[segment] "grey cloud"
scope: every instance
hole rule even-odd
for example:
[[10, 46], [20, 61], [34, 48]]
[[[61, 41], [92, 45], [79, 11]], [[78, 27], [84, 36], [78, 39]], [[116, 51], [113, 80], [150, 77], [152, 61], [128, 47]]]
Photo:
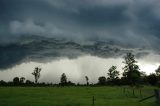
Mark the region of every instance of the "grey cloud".
[[[119, 46], [118, 51], [121, 47], [124, 48], [129, 48], [135, 50], [135, 48], [141, 48], [144, 50], [152, 51], [159, 54], [160, 47], [159, 46], [160, 38], [159, 33], [160, 35], [160, 17], [159, 13], [160, 8], [160, 4], [159, 0], [95, 0], [33, 0], [1, 0], [0, 3], [0, 41], [1, 55], [4, 56], [5, 52], [12, 51], [17, 51], [15, 52], [10, 52], [13, 54], [6, 54], [8, 55], [1, 63], [5, 65], [10, 59], [14, 58], [15, 60], [10, 61], [10, 64], [20, 62], [24, 60], [29, 57], [35, 57], [36, 59], [40, 59], [44, 57], [58, 57], [65, 56], [70, 57], [69, 53], [76, 57], [79, 55], [88, 54], [107, 57], [112, 55], [114, 50], [106, 49], [102, 50], [102, 48], [98, 49], [97, 45], [87, 47], [83, 47], [80, 45], [78, 45], [78, 49], [73, 49], [71, 44], [67, 46], [61, 50], [57, 50], [59, 46], [52, 44], [53, 48], [42, 48], [32, 43], [28, 43], [38, 47], [32, 48], [32, 46], [27, 47], [23, 45], [18, 46], [13, 44], [20, 38], [16, 36], [24, 37], [27, 35], [38, 35], [43, 37], [48, 40], [46, 37], [53, 38], [73, 40], [74, 43], [91, 41], [98, 42], [98, 41], [105, 42], [113, 42], [113, 45]], [[3, 42], [10, 42], [10, 46], [4, 46]], [[121, 55], [127, 51], [119, 50], [123, 52], [118, 52], [117, 55]], [[14, 56], [12, 55], [19, 55], [21, 51], [23, 56]], [[36, 39], [40, 39], [42, 37], [36, 37]], [[12, 45], [15, 50], [12, 50]], [[41, 46], [49, 45], [45, 44]], [[65, 51], [70, 51], [68, 53]], [[42, 44], [45, 42], [41, 42]]]
[[12, 21], [10, 24], [10, 29], [11, 33], [17, 35], [17, 34], [20, 35], [25, 35], [23, 34], [28, 35], [26, 34], [31, 35], [57, 35], [61, 33], [62, 31], [55, 26], [51, 24], [47, 23], [43, 24], [44, 25], [37, 24], [32, 20], [27, 20], [24, 22], [16, 21]]
[[66, 57], [69, 58], [76, 58], [80, 56], [87, 55], [91, 55], [106, 58], [114, 58], [121, 57], [125, 54], [129, 52], [133, 52], [135, 55], [139, 57], [150, 54], [150, 51], [146, 50], [138, 49], [132, 49], [119, 46], [113, 42], [112, 41], [108, 42], [96, 41], [91, 41], [85, 44], [86, 43], [78, 43], [73, 41], [69, 41], [64, 39], [57, 39], [41, 37], [33, 36], [21, 36], [23, 37], [19, 37], [18, 41], [11, 43], [3, 45], [0, 45], [0, 59], [1, 57], [0, 64], [0, 69], [10, 68], [11, 67], [17, 64], [19, 64], [23, 62], [33, 61], [42, 62], [46, 62], [51, 61], [55, 59], [58, 59]]

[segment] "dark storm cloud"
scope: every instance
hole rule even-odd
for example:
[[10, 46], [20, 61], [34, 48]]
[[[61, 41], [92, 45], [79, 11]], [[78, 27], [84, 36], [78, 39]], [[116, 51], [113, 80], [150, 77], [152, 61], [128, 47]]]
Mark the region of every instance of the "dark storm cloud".
[[[136, 48], [141, 48], [147, 50], [152, 50], [155, 52], [159, 53], [160, 48], [158, 44], [159, 44], [160, 40], [160, 17], [159, 13], [160, 9], [160, 0], [0, 0], [0, 54], [2, 59], [0, 68], [4, 68], [19, 63], [28, 58], [37, 59], [52, 57], [60, 57], [64, 56], [72, 58], [81, 55], [86, 54], [90, 54], [103, 57], [108, 57], [112, 55], [120, 55], [129, 50], [118, 50], [121, 48], [131, 48], [133, 51]], [[95, 45], [87, 47], [84, 47], [80, 45], [73, 46], [71, 45], [64, 48], [58, 48], [60, 44], [55, 43], [51, 43], [42, 45], [42, 46], [49, 45], [53, 47], [49, 49], [41, 47], [39, 49], [39, 45], [25, 46], [15, 44], [19, 38], [17, 36], [24, 38], [27, 35], [39, 35], [44, 37], [43, 39], [47, 39], [46, 37], [51, 37], [63, 39], [63, 38], [73, 40], [78, 44], [80, 44], [75, 41], [81, 42], [92, 41], [99, 42], [97, 41], [113, 42], [113, 45], [119, 45], [117, 49], [100, 48]], [[10, 41], [11, 44], [2, 44]], [[37, 37], [38, 40], [42, 37]], [[37, 46], [34, 48], [31, 46]], [[69, 50], [70, 52], [65, 52]], [[33, 43], [29, 43], [30, 45]], [[64, 45], [59, 47], [63, 47]]]
[[[109, 40], [107, 39], [112, 39], [116, 41], [119, 41], [125, 44], [130, 45], [139, 46], [133, 42], [136, 40], [144, 39], [140, 46], [144, 46], [145, 44], [154, 48], [154, 43], [156, 43], [151, 40], [158, 39], [159, 42], [159, 25], [160, 17], [158, 13], [159, 6], [160, 4], [158, 0], [154, 0], [150, 1], [146, 0], [118, 0], [120, 1], [114, 0], [84, 0], [82, 1], [74, 0], [18, 0], [1, 0], [0, 2], [1, 6], [0, 7], [1, 15], [0, 19], [1, 25], [1, 33], [5, 34], [10, 32], [10, 34], [20, 35], [27, 34], [31, 34], [56, 37], [59, 36], [67, 38], [77, 39], [75, 38], [88, 39], [95, 38]], [[19, 25], [17, 28], [16, 21]]]
[[115, 58], [120, 57], [129, 52], [133, 52], [137, 57], [140, 57], [146, 55], [150, 53], [150, 51], [143, 50], [139, 49], [135, 49], [125, 48], [117, 46], [116, 45], [114, 42], [90, 41], [91, 42], [87, 41], [84, 43], [77, 43], [77, 42], [59, 39], [49, 38], [34, 36], [24, 36], [16, 39], [19, 39], [15, 42], [14, 42], [7, 44], [0, 45], [0, 59], [1, 57], [0, 64], [0, 69], [4, 69], [9, 68], [15, 65], [19, 64], [23, 62], [33, 61], [40, 62], [48, 62], [53, 60], [54, 59], [60, 59], [66, 57], [67, 57], [70, 59], [76, 58], [80, 56], [88, 55], [99, 56], [97, 57], [108, 58]]
[[126, 7], [120, 6], [116, 7], [99, 7], [88, 9], [89, 8], [81, 9], [80, 8], [79, 13], [75, 14], [75, 19], [78, 21], [80, 21], [80, 23], [86, 24], [92, 27], [92, 25], [95, 26], [111, 26], [120, 24], [124, 24], [128, 21], [129, 21], [128, 15], [127, 17], [124, 13], [124, 11]]

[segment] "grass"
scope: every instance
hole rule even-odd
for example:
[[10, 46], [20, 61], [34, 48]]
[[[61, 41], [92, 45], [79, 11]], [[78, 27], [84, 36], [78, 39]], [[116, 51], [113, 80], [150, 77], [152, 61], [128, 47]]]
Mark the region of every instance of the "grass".
[[144, 87], [142, 91], [142, 96], [144, 97], [141, 97], [138, 90], [135, 91], [136, 95], [137, 96], [132, 96], [132, 92], [130, 89], [125, 95], [123, 92], [123, 87], [0, 87], [0, 106], [92, 106], [92, 97], [94, 96], [96, 100], [95, 101], [95, 106], [160, 106], [155, 102], [155, 98], [152, 98], [147, 100], [143, 102], [137, 102], [140, 100], [145, 97], [153, 95], [153, 87]]

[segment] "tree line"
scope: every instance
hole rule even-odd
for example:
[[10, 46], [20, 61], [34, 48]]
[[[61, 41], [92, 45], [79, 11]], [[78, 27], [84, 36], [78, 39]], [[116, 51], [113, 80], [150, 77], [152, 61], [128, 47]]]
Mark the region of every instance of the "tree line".
[[68, 79], [65, 73], [62, 74], [60, 78], [60, 82], [59, 84], [45, 83], [39, 83], [38, 81], [41, 76], [41, 70], [43, 70], [39, 67], [35, 67], [35, 68], [32, 74], [35, 80], [34, 82], [27, 80], [23, 77], [17, 77], [13, 78], [13, 81], [7, 82], [6, 82], [2, 80], [0, 82], [0, 86], [104, 86], [111, 85], [115, 86], [128, 85], [132, 87], [143, 85], [156, 85], [160, 86], [160, 65], [155, 71], [155, 72], [148, 75], [144, 72], [141, 72], [136, 60], [135, 61], [135, 56], [131, 53], [127, 53], [124, 58], [124, 61], [122, 62], [124, 65], [123, 70], [122, 77], [120, 77], [120, 71], [118, 71], [116, 66], [114, 66], [114, 65], [110, 67], [107, 73], [107, 77], [105, 76], [100, 76], [98, 79], [97, 83], [94, 84], [90, 83], [89, 78], [88, 76], [84, 76], [85, 80], [86, 80], [86, 84], [80, 84], [78, 83], [76, 84], [70, 81], [68, 81]]

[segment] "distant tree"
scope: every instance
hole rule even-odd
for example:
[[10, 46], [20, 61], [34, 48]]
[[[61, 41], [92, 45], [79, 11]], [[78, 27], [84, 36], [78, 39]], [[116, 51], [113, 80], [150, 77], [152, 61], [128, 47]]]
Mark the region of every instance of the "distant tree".
[[106, 85], [106, 81], [107, 81], [106, 77], [102, 76], [98, 78], [98, 85]]
[[28, 86], [34, 85], [34, 82], [30, 81], [31, 80], [26, 80], [25, 84]]
[[31, 74], [34, 75], [35, 79], [35, 83], [37, 84], [38, 80], [40, 77], [41, 68], [37, 67], [35, 67], [34, 72]]
[[112, 66], [108, 71], [107, 76], [108, 74], [108, 80], [112, 82], [113, 81], [119, 78], [119, 71], [115, 70], [118, 68], [116, 66]]
[[47, 85], [45, 82], [43, 82], [38, 85], [40, 86], [44, 86], [42, 87], [47, 86], [53, 85], [48, 83]]
[[19, 77], [15, 77], [13, 80], [13, 84], [15, 85], [19, 85], [20, 82]]
[[86, 82], [87, 87], [89, 84], [89, 80], [88, 76], [85, 76]]
[[6, 82], [6, 85], [9, 86], [14, 86], [16, 85], [12, 82], [14, 81], [12, 81]]
[[125, 60], [123, 62], [125, 65], [123, 69], [124, 70], [123, 75], [124, 78], [122, 79], [125, 79], [128, 85], [129, 84], [133, 89], [133, 95], [135, 96], [134, 88], [140, 83], [141, 73], [138, 71], [140, 70], [138, 65], [136, 63], [138, 62], [135, 60], [135, 56], [131, 53], [127, 53], [125, 57], [124, 58]]
[[158, 82], [157, 85], [160, 86], [160, 66], [155, 70]]
[[124, 72], [123, 73], [123, 77], [125, 77], [129, 85], [133, 86], [137, 84], [140, 79], [141, 75], [140, 77], [141, 73], [138, 71], [140, 70], [138, 65], [136, 63], [138, 62], [135, 60], [135, 56], [131, 53], [126, 53], [128, 54], [124, 57], [125, 61], [122, 62], [125, 64], [125, 67], [123, 68]]
[[22, 77], [20, 79], [20, 83], [23, 84], [25, 79], [26, 78]]
[[140, 77], [141, 80], [139, 81], [143, 84], [146, 84], [147, 82], [147, 76], [146, 72], [140, 72], [141, 79]]
[[70, 81], [68, 81], [67, 84], [69, 86], [75, 86], [76, 84]]
[[143, 77], [147, 76], [146, 72], [141, 71], [140, 73], [142, 78]]
[[80, 86], [80, 83], [79, 82], [75, 85]]
[[63, 86], [67, 84], [67, 77], [65, 73], [64, 72], [61, 76], [60, 80], [60, 84]]
[[160, 65], [155, 71], [157, 76], [160, 76]]
[[28, 84], [32, 82], [30, 80], [26, 80], [26, 84]]
[[0, 86], [5, 86], [7, 83], [5, 81], [1, 80], [0, 82]]
[[156, 74], [152, 73], [148, 76], [147, 75], [147, 79], [149, 83], [149, 84], [154, 85], [156, 85], [158, 81]]

